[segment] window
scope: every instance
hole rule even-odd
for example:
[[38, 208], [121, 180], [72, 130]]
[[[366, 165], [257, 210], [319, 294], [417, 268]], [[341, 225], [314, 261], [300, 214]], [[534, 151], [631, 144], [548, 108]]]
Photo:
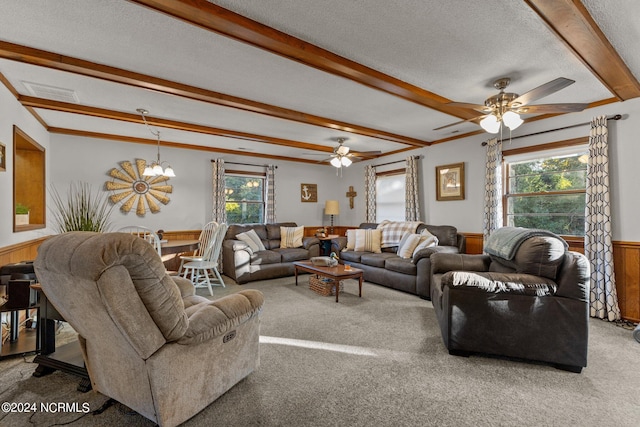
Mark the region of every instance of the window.
[[376, 222], [381, 222], [382, 220], [401, 221], [405, 221], [405, 191], [406, 177], [405, 169], [379, 173], [376, 178]]
[[262, 175], [254, 175], [234, 174], [227, 173], [225, 177], [226, 205], [227, 223], [261, 223], [265, 221], [265, 203], [264, 199], [265, 177]]
[[505, 156], [505, 225], [510, 226], [545, 229], [560, 235], [571, 236], [584, 236], [585, 206], [586, 200], [585, 195], [588, 153], [586, 146], [574, 146], [557, 150], [532, 152], [524, 155]]

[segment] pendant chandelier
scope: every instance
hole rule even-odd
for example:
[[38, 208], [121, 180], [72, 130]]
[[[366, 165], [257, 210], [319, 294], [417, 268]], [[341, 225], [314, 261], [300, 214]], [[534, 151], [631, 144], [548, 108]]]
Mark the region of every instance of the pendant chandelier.
[[[149, 177], [158, 176], [174, 177], [176, 176], [171, 166], [166, 161], [162, 162], [160, 158], [160, 130], [155, 131], [151, 129], [147, 122], [146, 117], [148, 113], [147, 109], [140, 108], [135, 111], [141, 114], [143, 120], [146, 127], [157, 139], [157, 159], [154, 161], [144, 169], [143, 176]], [[164, 170], [162, 166], [165, 162], [167, 166]]]

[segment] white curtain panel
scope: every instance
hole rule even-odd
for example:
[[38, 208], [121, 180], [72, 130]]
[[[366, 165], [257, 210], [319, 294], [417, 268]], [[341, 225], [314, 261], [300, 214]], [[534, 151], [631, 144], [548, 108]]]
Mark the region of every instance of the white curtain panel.
[[410, 156], [406, 158], [406, 171], [405, 175], [406, 179], [405, 190], [405, 221], [419, 221], [420, 217], [419, 202], [419, 185], [417, 164], [417, 160], [415, 156]]
[[483, 232], [484, 242], [486, 242], [492, 231], [503, 226], [502, 198], [502, 142], [496, 138], [492, 138], [487, 143], [485, 187], [484, 210]]
[[375, 168], [371, 165], [366, 165], [365, 168], [365, 188], [366, 208], [365, 210], [366, 222], [370, 222], [372, 223], [376, 221], [376, 175]]
[[585, 226], [585, 256], [589, 259], [591, 266], [590, 295], [590, 316], [611, 321], [621, 320], [620, 311], [616, 292], [611, 231], [610, 194], [608, 156], [608, 133], [606, 116], [599, 116], [592, 119], [589, 141], [589, 157], [587, 171]]
[[226, 205], [225, 182], [225, 167], [223, 159], [216, 159], [212, 161], [212, 221], [220, 223], [226, 223]]
[[266, 204], [265, 223], [276, 223], [276, 214], [275, 191], [275, 173], [276, 165], [268, 165], [266, 173]]

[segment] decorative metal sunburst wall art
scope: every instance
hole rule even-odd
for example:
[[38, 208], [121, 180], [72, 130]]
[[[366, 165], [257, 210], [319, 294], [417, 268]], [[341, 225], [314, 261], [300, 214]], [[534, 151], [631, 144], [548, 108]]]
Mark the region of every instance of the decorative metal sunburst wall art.
[[120, 168], [112, 168], [107, 174], [113, 179], [105, 182], [105, 188], [113, 194], [109, 198], [113, 204], [121, 203], [120, 210], [124, 213], [129, 213], [135, 207], [135, 211], [138, 216], [144, 216], [147, 212], [156, 213], [160, 211], [160, 206], [157, 201], [165, 205], [169, 203], [170, 199], [167, 194], [172, 193], [173, 187], [167, 184], [170, 178], [165, 176], [160, 176], [148, 177], [142, 176], [146, 166], [146, 161], [141, 159], [135, 159], [135, 167], [130, 161], [125, 161], [119, 162]]

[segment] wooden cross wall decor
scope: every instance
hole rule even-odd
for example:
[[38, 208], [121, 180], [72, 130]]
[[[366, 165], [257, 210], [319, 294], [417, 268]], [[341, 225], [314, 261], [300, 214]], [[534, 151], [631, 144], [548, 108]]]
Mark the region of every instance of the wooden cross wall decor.
[[357, 195], [357, 192], [354, 191], [353, 186], [349, 186], [349, 190], [346, 194], [346, 197], [349, 198], [349, 203], [350, 209], [353, 209], [354, 207], [354, 199]]

